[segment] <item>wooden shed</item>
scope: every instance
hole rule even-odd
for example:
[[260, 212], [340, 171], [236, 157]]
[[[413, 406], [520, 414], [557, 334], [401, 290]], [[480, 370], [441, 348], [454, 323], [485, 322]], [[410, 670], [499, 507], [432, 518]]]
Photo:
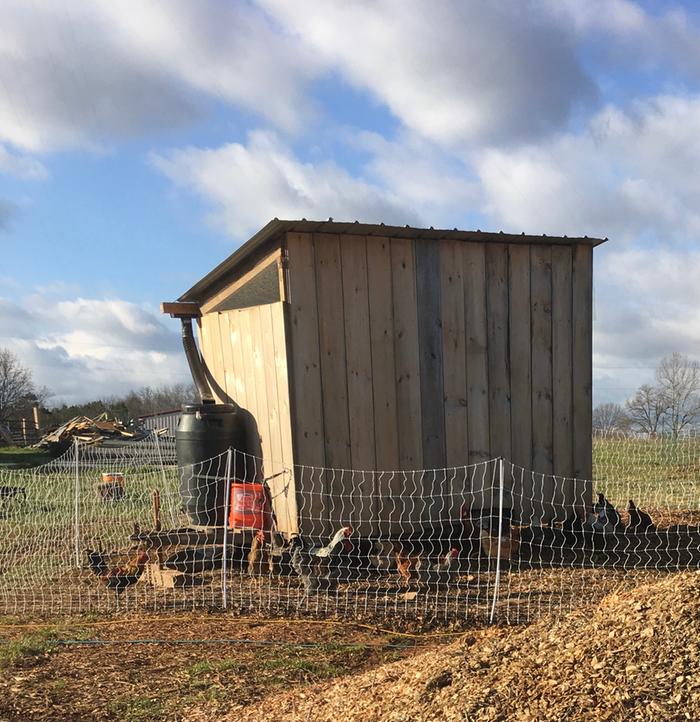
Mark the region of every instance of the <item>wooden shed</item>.
[[[178, 299], [199, 304], [202, 352], [219, 400], [236, 402], [251, 412], [257, 422], [267, 474], [295, 464], [342, 469], [387, 470], [432, 469], [463, 465], [502, 456], [529, 470], [587, 479], [591, 478], [592, 250], [602, 239], [520, 235], [351, 223], [273, 220]], [[296, 515], [292, 507], [282, 516], [292, 531]]]

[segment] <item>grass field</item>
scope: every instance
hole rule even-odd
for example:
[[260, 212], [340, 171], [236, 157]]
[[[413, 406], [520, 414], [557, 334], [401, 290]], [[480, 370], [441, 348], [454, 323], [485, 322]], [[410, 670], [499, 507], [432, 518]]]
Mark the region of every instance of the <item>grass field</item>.
[[46, 451], [29, 447], [5, 446], [0, 446], [0, 467], [24, 468], [37, 466], [49, 462], [51, 458], [49, 453]]

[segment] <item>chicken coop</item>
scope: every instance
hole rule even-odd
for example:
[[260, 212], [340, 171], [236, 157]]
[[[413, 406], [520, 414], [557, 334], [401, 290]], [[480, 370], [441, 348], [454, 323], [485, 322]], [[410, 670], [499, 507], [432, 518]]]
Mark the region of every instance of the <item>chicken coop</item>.
[[[428, 229], [367, 224], [274, 219], [178, 299], [198, 306], [201, 351], [216, 399], [241, 405], [255, 418], [267, 475], [292, 465], [373, 471], [433, 469], [471, 464], [500, 456], [536, 472], [591, 479], [592, 291], [592, 253], [602, 239]], [[324, 494], [348, 493], [341, 473], [326, 477]], [[291, 508], [276, 514], [293, 531], [296, 515]], [[401, 490], [375, 488], [372, 494], [402, 494]], [[284, 497], [293, 506], [294, 494]]]

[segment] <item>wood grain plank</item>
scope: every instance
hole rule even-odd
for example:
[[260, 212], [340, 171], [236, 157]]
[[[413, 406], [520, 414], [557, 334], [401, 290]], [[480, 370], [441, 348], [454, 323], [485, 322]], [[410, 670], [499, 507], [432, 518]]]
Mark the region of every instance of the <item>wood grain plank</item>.
[[[573, 435], [572, 356], [573, 352], [572, 295], [572, 249], [565, 246], [552, 247], [552, 354], [553, 376], [553, 470], [556, 475], [571, 477], [574, 471], [573, 456]], [[562, 506], [557, 508], [558, 516], [562, 516], [564, 512], [562, 496]]]
[[[351, 453], [351, 469], [356, 470], [374, 470], [376, 461], [372, 380], [372, 369], [367, 258], [367, 242], [364, 236], [342, 236], [341, 241], [341, 250], [343, 305], [345, 336], [347, 392]], [[352, 489], [353, 507], [349, 519], [360, 535], [369, 535], [377, 531], [374, 479], [373, 473], [356, 473]]]
[[593, 253], [590, 247], [578, 244], [574, 249], [573, 266], [573, 432], [574, 477], [581, 479], [592, 479], [592, 314], [593, 292], [592, 280], [593, 268]]
[[229, 344], [231, 352], [233, 391], [232, 396], [233, 400], [243, 408], [247, 408], [248, 400], [246, 391], [245, 372], [243, 362], [243, 354], [241, 336], [241, 327], [240, 323], [241, 313], [239, 310], [224, 312], [228, 320]]
[[368, 274], [367, 263], [367, 242], [364, 236], [343, 236], [341, 247], [343, 302], [347, 372], [347, 385], [351, 451], [351, 464], [353, 469], [375, 469], [375, 450], [374, 417], [372, 386], [372, 363], [369, 312]]
[[532, 409], [531, 386], [531, 333], [530, 310], [530, 250], [528, 246], [511, 244], [509, 248], [510, 262], [510, 365], [511, 387], [511, 411], [512, 425], [511, 446], [512, 462], [526, 469], [531, 469], [532, 461]]
[[230, 339], [230, 330], [229, 315], [225, 313], [218, 314], [219, 334], [223, 358], [223, 372], [224, 388], [229, 402], [235, 401], [235, 376], [233, 364], [233, 354]]
[[[312, 235], [303, 233], [287, 233], [286, 240], [288, 253], [289, 305], [289, 346], [291, 389], [291, 421], [293, 432], [294, 458], [296, 463], [306, 466], [323, 467], [325, 462], [324, 428], [319, 333], [314, 244]], [[326, 502], [327, 487], [323, 476], [307, 471], [296, 469], [300, 478], [295, 478], [299, 503], [300, 526], [302, 531], [314, 531], [319, 526], [324, 529], [328, 521]], [[277, 340], [276, 350], [280, 353]]]
[[417, 324], [417, 312], [415, 266], [412, 240], [393, 238], [391, 242], [392, 276], [392, 293], [395, 341], [396, 388], [399, 446], [399, 467], [404, 470], [419, 469], [423, 466], [419, 347]]
[[[376, 470], [395, 472], [400, 467], [399, 452], [399, 434], [397, 410], [397, 387], [394, 342], [394, 316], [393, 305], [391, 243], [388, 238], [367, 238], [367, 255], [370, 339], [371, 350]], [[378, 533], [389, 534], [400, 531], [402, 507], [393, 500], [400, 499], [404, 491], [402, 478], [399, 473], [378, 474], [375, 479], [375, 488], [377, 496], [376, 513], [379, 523]]]
[[486, 248], [487, 298], [488, 367], [489, 389], [489, 431], [491, 455], [511, 459], [510, 365], [508, 332], [509, 328], [508, 247], [504, 244], [488, 244]]
[[347, 364], [344, 325], [343, 296], [340, 239], [336, 234], [314, 234], [314, 241], [316, 257], [316, 278], [318, 301], [319, 329], [319, 340], [321, 352], [321, 370], [325, 439], [326, 467], [342, 469], [351, 469], [350, 437], [348, 413], [348, 401], [346, 368]]
[[[529, 472], [532, 468], [532, 392], [531, 388], [532, 370], [530, 299], [530, 250], [528, 246], [511, 244], [509, 248], [510, 306], [509, 320], [510, 330], [511, 434], [511, 453], [513, 463]], [[528, 523], [532, 516], [532, 478], [530, 474], [518, 472], [513, 475], [513, 492], [515, 520]]]
[[485, 246], [481, 243], [465, 243], [461, 248], [462, 256], [465, 305], [468, 396], [469, 463], [477, 463], [491, 458], [489, 435], [488, 366], [488, 339], [486, 315], [486, 271]]
[[290, 472], [270, 482], [277, 503], [276, 510], [278, 526], [282, 532], [295, 533], [299, 531], [297, 520], [298, 510], [296, 494], [296, 477], [294, 471], [294, 463], [293, 444], [288, 357], [288, 337], [285, 317], [288, 307], [286, 303], [277, 303], [269, 306], [272, 325], [277, 396], [281, 448], [280, 465]]
[[443, 370], [446, 466], [459, 466], [467, 464], [469, 455], [467, 397], [466, 328], [463, 270], [461, 254], [457, 241], [442, 241], [440, 246], [441, 260], [441, 293], [442, 315]]
[[533, 467], [534, 471], [545, 475], [536, 488], [539, 504], [535, 505], [534, 514], [547, 522], [552, 516], [551, 501], [554, 493], [553, 472], [552, 342], [552, 283], [551, 248], [547, 246], [531, 246], [531, 312], [532, 334], [532, 389]]
[[[421, 240], [416, 242], [414, 250], [416, 267], [416, 288], [418, 315], [418, 336], [419, 340], [421, 408], [423, 451], [423, 465], [430, 469], [439, 469], [445, 466], [444, 366], [443, 359], [441, 293], [440, 282], [440, 241]], [[425, 491], [431, 498], [438, 494], [438, 489], [426, 489]]]
[[255, 415], [262, 446], [262, 457], [265, 473], [269, 475], [268, 460], [271, 464], [273, 458], [270, 422], [270, 415], [271, 401], [266, 379], [261, 314], [261, 306], [248, 308], [243, 311], [249, 318], [252, 349], [253, 381], [255, 387], [257, 410]]
[[377, 470], [395, 470], [399, 468], [399, 452], [394, 343], [394, 321], [392, 291], [391, 245], [389, 239], [372, 237], [367, 244], [367, 257], [370, 335], [376, 466]]

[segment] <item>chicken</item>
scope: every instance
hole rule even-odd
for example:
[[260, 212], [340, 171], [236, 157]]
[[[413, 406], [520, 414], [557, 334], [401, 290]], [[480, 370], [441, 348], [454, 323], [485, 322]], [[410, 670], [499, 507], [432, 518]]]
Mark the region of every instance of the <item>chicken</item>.
[[86, 550], [86, 554], [87, 556], [89, 569], [97, 576], [101, 576], [110, 570], [107, 561], [106, 555], [101, 552], [90, 550]]
[[304, 592], [299, 602], [300, 607], [307, 603], [310, 594], [322, 591], [332, 591], [337, 587], [338, 579], [337, 571], [331, 564], [331, 556], [338, 545], [352, 533], [353, 529], [349, 526], [342, 528], [336, 532], [329, 543], [323, 547], [311, 547], [306, 549], [302, 538], [298, 536], [292, 540], [291, 565], [302, 581]]
[[517, 556], [519, 550], [520, 540], [520, 528], [516, 526], [511, 526], [507, 536], [500, 536], [500, 555], [499, 552], [499, 539], [498, 535], [494, 536], [488, 529], [481, 529], [480, 535], [481, 541], [481, 548], [484, 554], [491, 560], [496, 560], [500, 557], [501, 562], [508, 562]]
[[247, 559], [248, 564], [247, 567], [248, 575], [253, 576], [259, 576], [264, 573], [273, 573], [273, 563], [271, 551], [268, 547], [264, 532], [261, 530], [254, 535], [249, 553]]
[[654, 531], [655, 527], [651, 516], [647, 513], [637, 508], [636, 504], [630, 499], [628, 503], [629, 521], [626, 531], [629, 532], [640, 533], [650, 531]]
[[104, 584], [109, 588], [119, 592], [137, 582], [141, 576], [150, 557], [146, 551], [139, 551], [134, 558], [124, 565], [110, 568], [104, 555], [99, 552], [89, 551], [88, 555], [89, 567], [93, 573], [97, 575]]
[[605, 497], [603, 493], [599, 493], [597, 502], [594, 507], [594, 511], [596, 518], [593, 524], [593, 529], [609, 533], [614, 532], [616, 527], [621, 523], [620, 515], [615, 508]]
[[393, 550], [397, 570], [401, 579], [401, 585], [407, 588], [413, 579], [426, 582], [438, 582], [457, 567], [460, 550], [453, 545], [445, 551], [443, 542], [439, 540], [423, 539], [406, 539], [393, 541]]
[[314, 548], [310, 549], [310, 553], [320, 558], [329, 557], [338, 545], [353, 533], [353, 530], [351, 526], [346, 526], [337, 531], [326, 546], [319, 548]]

